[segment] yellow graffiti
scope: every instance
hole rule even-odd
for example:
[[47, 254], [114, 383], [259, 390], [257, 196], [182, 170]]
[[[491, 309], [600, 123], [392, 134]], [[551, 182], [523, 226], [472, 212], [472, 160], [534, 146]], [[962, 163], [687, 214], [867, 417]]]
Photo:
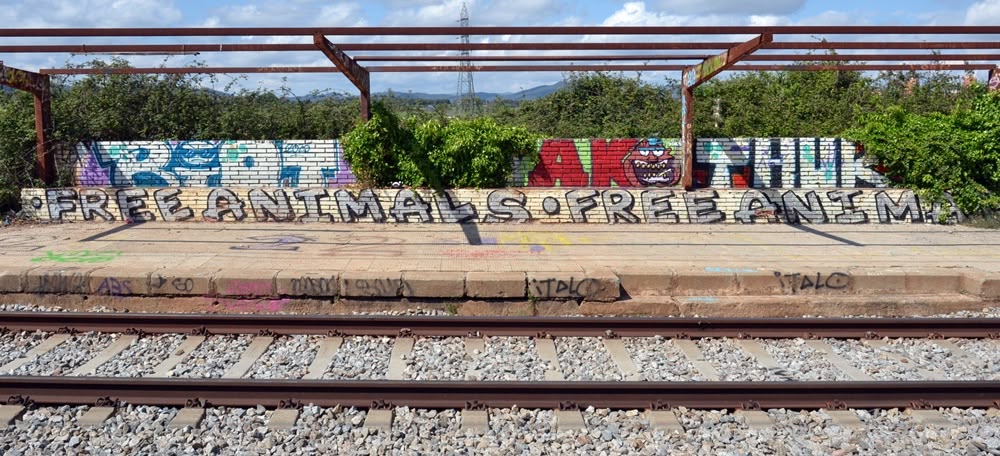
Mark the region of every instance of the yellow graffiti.
[[537, 254], [545, 252], [550, 252], [560, 247], [569, 246], [582, 242], [585, 243], [589, 241], [585, 238], [580, 238], [576, 242], [572, 241], [562, 233], [501, 233], [497, 239], [499, 245], [510, 246], [516, 247], [529, 253]]

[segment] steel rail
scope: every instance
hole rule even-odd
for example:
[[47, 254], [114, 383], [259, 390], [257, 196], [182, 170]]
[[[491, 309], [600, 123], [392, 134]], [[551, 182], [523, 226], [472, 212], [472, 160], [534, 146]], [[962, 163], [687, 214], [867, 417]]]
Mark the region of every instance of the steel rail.
[[865, 34], [917, 34], [921, 35], [932, 34], [950, 35], [961, 34], [1000, 34], [1000, 27], [996, 26], [480, 26], [464, 27], [453, 26], [449, 27], [191, 27], [167, 28], [0, 28], [0, 37], [132, 37], [217, 36], [311, 36], [317, 33], [338, 36], [394, 36], [477, 35], [641, 35], [645, 34], [666, 35], [692, 35], [798, 34], [802, 35], [819, 34], [848, 35]]
[[625, 409], [660, 407], [684, 407], [702, 409], [762, 408], [820, 409], [837, 404], [851, 408], [881, 408], [912, 407], [918, 404], [935, 407], [996, 407], [1000, 396], [1000, 381], [847, 382], [506, 382], [418, 381], [239, 380], [221, 379], [93, 377], [0, 377], [0, 397], [23, 397], [38, 405], [92, 405], [104, 398], [138, 405], [183, 406], [197, 400], [210, 406], [250, 407], [254, 406], [277, 407], [283, 404], [370, 407], [376, 404], [425, 408], [462, 408], [476, 403], [491, 407], [557, 408], [568, 403], [581, 407]]
[[279, 334], [411, 335], [432, 336], [466, 336], [472, 334], [487, 336], [600, 336], [731, 337], [787, 338], [957, 337], [970, 338], [1000, 337], [1000, 318], [695, 318], [645, 317], [499, 317], [342, 315], [201, 314], [43, 312], [0, 312], [0, 328], [17, 331], [71, 331], [125, 332], [132, 329], [150, 333], [188, 333], [194, 331], [212, 334], [255, 334], [264, 330]]

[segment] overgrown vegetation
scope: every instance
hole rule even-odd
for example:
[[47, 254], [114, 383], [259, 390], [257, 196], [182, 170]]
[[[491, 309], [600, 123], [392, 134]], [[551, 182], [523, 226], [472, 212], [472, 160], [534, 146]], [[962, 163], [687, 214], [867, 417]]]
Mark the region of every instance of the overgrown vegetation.
[[845, 135], [864, 144], [865, 150], [883, 166], [888, 177], [902, 187], [919, 189], [932, 200], [941, 200], [945, 192], [949, 193], [964, 213], [977, 214], [1000, 208], [1000, 93], [993, 92], [981, 95], [976, 99], [960, 104], [949, 113], [932, 112], [923, 114], [912, 112], [899, 105], [861, 115], [857, 127], [847, 131]]
[[345, 157], [361, 183], [374, 186], [386, 186], [397, 182], [407, 186], [427, 186], [437, 189], [457, 187], [501, 187], [507, 185], [512, 173], [512, 163], [516, 160], [534, 165], [538, 158], [537, 144], [538, 137], [522, 127], [500, 125], [493, 118], [458, 119], [442, 122], [437, 119], [421, 120], [415, 116], [403, 121], [383, 103], [374, 103], [371, 120], [357, 126], [343, 137]]
[[[563, 88], [539, 99], [517, 101], [481, 100], [478, 119], [455, 119], [448, 101], [425, 101], [390, 95], [382, 97], [371, 122], [358, 124], [358, 97], [329, 93], [295, 94], [286, 88], [274, 90], [234, 90], [239, 80], [224, 84], [215, 78], [193, 75], [100, 75], [54, 80], [53, 109], [55, 143], [73, 144], [82, 140], [257, 139], [344, 139], [347, 157], [361, 181], [384, 187], [398, 181], [406, 185], [436, 187], [489, 187], [506, 185], [512, 156], [532, 163], [537, 137], [679, 137], [680, 108], [678, 84], [674, 79], [652, 84], [642, 77], [613, 73], [575, 73], [566, 76]], [[962, 209], [968, 213], [997, 207], [998, 116], [996, 96], [987, 96], [981, 84], [963, 84], [962, 76], [943, 72], [890, 72], [875, 75], [850, 71], [786, 72], [735, 74], [715, 79], [696, 89], [695, 137], [848, 136], [863, 142], [872, 157], [879, 159], [899, 185], [926, 190], [928, 197], [950, 191]], [[32, 98], [24, 93], [0, 92], [0, 211], [16, 206], [20, 188], [40, 185], [34, 178], [35, 143]], [[87, 66], [120, 67], [127, 63], [94, 61]]]

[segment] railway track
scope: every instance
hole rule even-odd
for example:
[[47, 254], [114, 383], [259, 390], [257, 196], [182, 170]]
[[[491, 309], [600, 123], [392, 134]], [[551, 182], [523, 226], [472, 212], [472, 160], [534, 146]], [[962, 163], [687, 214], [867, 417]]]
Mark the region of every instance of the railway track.
[[[1000, 319], [903, 318], [897, 319], [836, 318], [742, 319], [646, 318], [509, 318], [355, 316], [145, 314], [124, 313], [0, 312], [4, 341], [17, 345], [20, 335], [38, 335], [0, 367], [0, 423], [13, 421], [34, 406], [88, 406], [106, 419], [124, 404], [180, 408], [174, 427], [196, 424], [210, 407], [266, 407], [291, 427], [303, 406], [368, 408], [365, 421], [373, 428], [392, 429], [392, 411], [402, 407], [459, 411], [467, 422], [478, 421], [480, 434], [488, 428], [489, 410], [519, 408], [554, 410], [563, 429], [587, 428], [580, 411], [597, 409], [642, 410], [651, 427], [682, 430], [676, 410], [739, 410], [766, 423], [769, 409], [819, 410], [833, 415], [846, 410], [907, 408], [927, 423], [950, 424], [939, 411], [949, 407], [993, 409], [1000, 406], [1000, 372], [991, 367], [978, 378], [956, 379], [926, 360], [922, 361], [893, 345], [892, 337], [938, 348], [961, 362], [1000, 365], [998, 359], [980, 360], [967, 348], [981, 347], [980, 354], [999, 349]], [[487, 371], [497, 365], [468, 362], [493, 355], [489, 348], [510, 339], [523, 340], [545, 368], [534, 378], [499, 381]], [[839, 374], [836, 379], [808, 380], [789, 369], [769, 344], [792, 340], [799, 350], [814, 350]], [[463, 377], [429, 376], [415, 370], [422, 344], [447, 340], [465, 362]], [[312, 349], [301, 351], [298, 373], [284, 378], [261, 378], [255, 369], [283, 340], [303, 336]], [[384, 372], [347, 378], [328, 375], [339, 350], [355, 340], [383, 346], [378, 355], [361, 348], [368, 365], [385, 364]], [[184, 375], [180, 367], [212, 340], [241, 341], [226, 364], [206, 378]], [[114, 359], [147, 357], [130, 349], [154, 337], [172, 337], [174, 342], [143, 372], [120, 375], [96, 375]], [[838, 344], [852, 343], [906, 366], [912, 379], [890, 380], [846, 359]], [[712, 358], [706, 349], [721, 344], [722, 350], [739, 351], [772, 381], [727, 381], [723, 358]], [[638, 355], [645, 342], [676, 351], [670, 362], [686, 363], [689, 377], [667, 382]], [[44, 359], [59, 349], [72, 350], [73, 342], [108, 336], [109, 341], [83, 349], [87, 354], [59, 367], [59, 376], [45, 371]], [[614, 380], [573, 377], [574, 359], [592, 351], [604, 351], [598, 362]], [[44, 366], [32, 374], [25, 369], [33, 365]], [[431, 363], [422, 369], [446, 369]]]

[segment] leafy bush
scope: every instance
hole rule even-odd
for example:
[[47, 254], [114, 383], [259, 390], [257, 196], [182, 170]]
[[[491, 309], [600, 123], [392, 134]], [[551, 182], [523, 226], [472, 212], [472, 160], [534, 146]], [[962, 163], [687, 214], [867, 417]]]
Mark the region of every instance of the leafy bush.
[[343, 139], [345, 157], [361, 183], [372, 186], [385, 186], [395, 181], [410, 186], [429, 186], [436, 189], [455, 187], [472, 187], [477, 188], [506, 186], [511, 177], [515, 158], [534, 166], [538, 161], [537, 137], [523, 128], [501, 125], [491, 118], [459, 119], [444, 123], [434, 119], [420, 123], [413, 119], [403, 123], [383, 105], [376, 103], [373, 107], [371, 119], [348, 132]]
[[896, 105], [861, 117], [858, 126], [848, 131], [847, 136], [862, 143], [868, 155], [885, 168], [887, 177], [896, 185], [919, 190], [927, 197], [935, 201], [941, 201], [945, 193], [950, 193], [961, 210], [967, 214], [976, 214], [1000, 208], [1000, 94], [994, 92], [979, 96], [971, 103], [959, 105], [949, 114], [936, 113], [916, 114]]

